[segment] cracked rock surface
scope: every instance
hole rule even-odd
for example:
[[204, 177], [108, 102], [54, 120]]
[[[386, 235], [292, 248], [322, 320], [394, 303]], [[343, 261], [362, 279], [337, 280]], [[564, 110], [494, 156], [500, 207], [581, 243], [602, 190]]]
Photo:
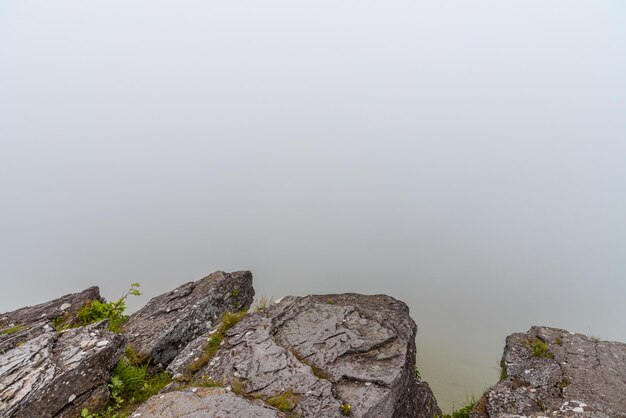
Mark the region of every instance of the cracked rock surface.
[[[503, 363], [508, 377], [488, 390], [472, 413], [473, 418], [555, 417], [626, 418], [626, 343], [601, 341], [559, 329], [534, 326], [526, 333], [513, 334], [507, 337], [503, 358]], [[547, 350], [541, 350], [538, 356], [534, 354], [531, 345], [535, 340], [547, 344]]]
[[151, 358], [152, 364], [164, 369], [187, 344], [214, 327], [216, 323], [225, 312], [246, 309], [251, 305], [254, 295], [251, 271], [242, 271], [227, 273], [219, 271], [195, 282], [189, 282], [150, 300], [145, 306], [130, 317], [123, 329], [136, 353], [142, 358]]
[[107, 402], [109, 394], [107, 385], [112, 369], [122, 355], [125, 339], [122, 335], [113, 333], [107, 330], [107, 320], [87, 326], [68, 330], [61, 333], [54, 331], [45, 332], [0, 356], [0, 416], [23, 417], [78, 417], [82, 408], [98, 409]]
[[404, 303], [384, 295], [369, 296], [352, 294], [285, 298], [261, 312], [249, 315], [228, 331], [221, 347], [210, 362], [196, 373], [195, 379], [212, 378], [238, 388], [247, 396], [265, 399], [291, 391], [297, 400], [295, 408], [289, 412], [304, 417], [341, 417], [340, 405], [349, 403], [352, 417], [431, 417], [441, 413], [428, 385], [415, 379], [414, 369], [416, 352], [415, 337], [417, 328]]
[[6, 352], [45, 332], [53, 330], [54, 326], [51, 321], [60, 317], [64, 317], [71, 319], [75, 317], [77, 311], [89, 300], [102, 300], [98, 287], [91, 287], [81, 292], [65, 295], [59, 298], [43, 303], [37, 305], [24, 307], [14, 311], [0, 314], [0, 353]]
[[194, 388], [153, 396], [132, 414], [133, 417], [150, 418], [174, 418], [183, 417], [224, 418], [228, 417], [235, 418], [285, 418], [284, 414], [265, 405], [260, 401], [253, 402], [247, 399], [238, 396], [221, 388]]

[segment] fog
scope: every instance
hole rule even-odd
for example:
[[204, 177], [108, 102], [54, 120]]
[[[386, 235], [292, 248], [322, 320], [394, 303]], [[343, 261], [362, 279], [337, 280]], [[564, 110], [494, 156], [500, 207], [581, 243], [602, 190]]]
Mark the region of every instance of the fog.
[[505, 336], [539, 323], [626, 342], [626, 5], [620, 1], [462, 1], [166, 2], [154, 1], [1, 2], [0, 16], [0, 311], [6, 311], [98, 284], [106, 298], [117, 298], [133, 281], [140, 281], [144, 295], [129, 302], [135, 310], [151, 297], [216, 270], [252, 269], [258, 295], [352, 292], [389, 294], [407, 302], [418, 325], [419, 368], [445, 410], [495, 383]]

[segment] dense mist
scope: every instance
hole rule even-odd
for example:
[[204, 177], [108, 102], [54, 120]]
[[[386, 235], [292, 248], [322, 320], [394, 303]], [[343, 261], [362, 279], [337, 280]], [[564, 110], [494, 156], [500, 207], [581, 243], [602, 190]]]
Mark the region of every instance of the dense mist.
[[162, 1], [48, 2], [21, 1], [0, 3], [0, 278], [0, 311], [6, 311], [99, 284], [105, 297], [115, 298], [137, 280], [146, 294], [129, 302], [134, 310], [157, 294], [217, 270], [251, 269], [257, 294], [278, 297], [288, 294], [352, 292], [389, 294], [406, 302], [417, 324], [421, 376], [430, 381], [442, 407], [458, 404], [495, 382], [504, 337], [539, 323], [626, 342], [626, 27], [624, 2], [543, 1], [479, 2], [368, 1], [166, 2]]

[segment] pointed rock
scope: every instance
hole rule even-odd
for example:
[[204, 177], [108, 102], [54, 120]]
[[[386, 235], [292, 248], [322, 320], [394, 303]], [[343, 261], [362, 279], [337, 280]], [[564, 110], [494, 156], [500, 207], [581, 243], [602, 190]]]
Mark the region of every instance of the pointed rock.
[[130, 317], [122, 329], [139, 358], [151, 358], [151, 364], [163, 370], [179, 352], [191, 341], [214, 327], [216, 323], [224, 313], [248, 309], [254, 299], [254, 291], [252, 285], [252, 274], [248, 270], [229, 273], [218, 271], [198, 281], [187, 283], [171, 291], [151, 299], [145, 306]]

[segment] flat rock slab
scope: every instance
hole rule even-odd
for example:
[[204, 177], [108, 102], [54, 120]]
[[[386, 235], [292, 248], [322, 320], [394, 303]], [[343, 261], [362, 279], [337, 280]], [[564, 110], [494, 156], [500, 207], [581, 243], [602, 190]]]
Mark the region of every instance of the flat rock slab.
[[[503, 364], [508, 377], [488, 390], [472, 413], [472, 417], [506, 418], [523, 416], [534, 417], [579, 417], [602, 418], [626, 418], [626, 343], [601, 341], [559, 329], [543, 327], [532, 327], [528, 333], [513, 334], [507, 337], [503, 358]], [[533, 351], [533, 345], [537, 347], [545, 343], [544, 348]]]
[[192, 340], [212, 329], [224, 313], [238, 311], [249, 308], [254, 298], [254, 291], [252, 285], [252, 274], [248, 270], [229, 273], [218, 271], [198, 281], [187, 283], [171, 291], [151, 299], [143, 308], [131, 316], [123, 328], [132, 346], [140, 358], [150, 358], [158, 368], [164, 369], [177, 354]]
[[368, 296], [353, 294], [285, 298], [261, 312], [249, 315], [227, 332], [224, 342], [212, 360], [193, 377], [198, 380], [210, 378], [238, 388], [247, 395], [265, 399], [291, 391], [296, 401], [296, 408], [289, 412], [304, 417], [342, 417], [341, 404], [350, 404], [352, 417], [428, 417], [441, 413], [426, 383], [417, 381], [414, 374], [416, 325], [409, 315], [408, 307], [403, 303], [385, 295]]
[[92, 410], [99, 409], [108, 401], [109, 393], [107, 385], [112, 370], [123, 353], [125, 339], [123, 335], [113, 333], [107, 330], [107, 320], [88, 326], [69, 330], [59, 333], [52, 331], [45, 332], [38, 336], [0, 356], [0, 416], [23, 417], [78, 417], [83, 407]]
[[137, 418], [238, 418], [285, 418], [284, 414], [263, 404], [259, 401], [253, 402], [220, 388], [191, 388], [183, 391], [179, 391], [153, 396], [130, 416]]
[[54, 328], [51, 321], [58, 318], [63, 317], [70, 320], [74, 318], [78, 309], [84, 306], [87, 301], [92, 300], [101, 300], [101, 298], [98, 287], [91, 287], [81, 292], [70, 294], [61, 297], [41, 304], [26, 307], [10, 312], [0, 314], [0, 353], [8, 351], [45, 332], [50, 331]]

